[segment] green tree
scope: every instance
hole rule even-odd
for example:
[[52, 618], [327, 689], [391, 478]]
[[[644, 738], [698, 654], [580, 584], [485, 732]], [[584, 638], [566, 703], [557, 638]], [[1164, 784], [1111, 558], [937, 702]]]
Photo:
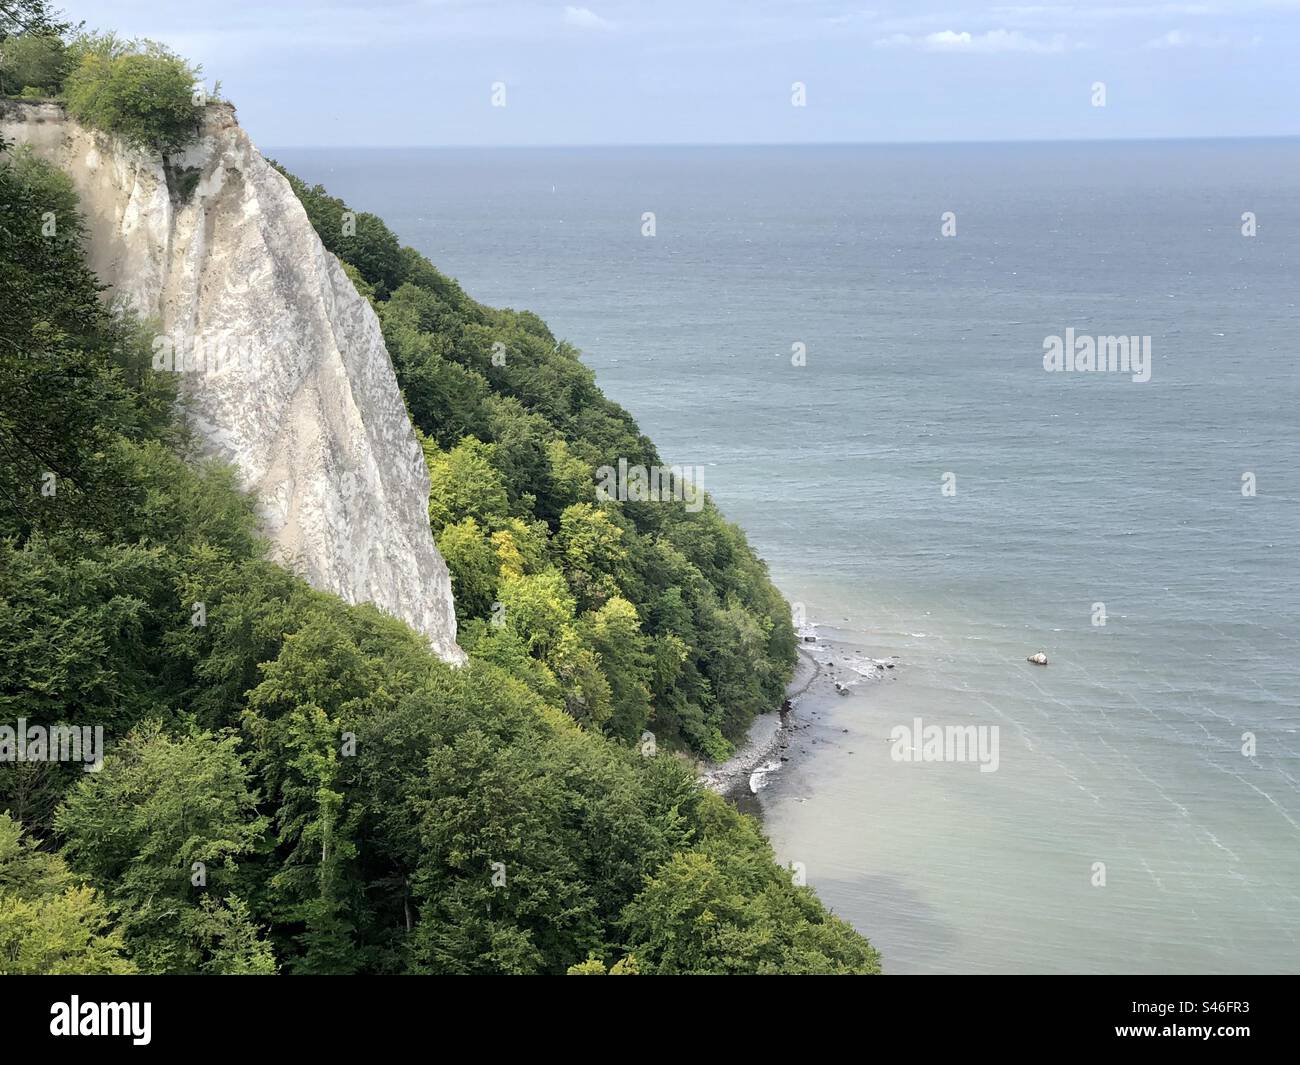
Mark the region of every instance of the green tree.
[[95, 889], [78, 883], [60, 857], [39, 850], [34, 840], [24, 837], [21, 824], [0, 811], [0, 975], [118, 975], [135, 973], [135, 966], [126, 955], [122, 932], [113, 926], [109, 913]]
[[556, 684], [542, 690], [551, 699], [561, 699], [567, 714], [586, 727], [601, 730], [614, 712], [611, 684], [596, 652], [584, 639], [575, 626], [566, 624], [561, 627], [556, 638], [546, 654], [545, 661]]
[[262, 938], [245, 902], [232, 894], [221, 902], [210, 896], [203, 898], [200, 912], [192, 923], [194, 937], [206, 957], [200, 967], [203, 973], [211, 975], [273, 975], [278, 971], [272, 947]]
[[59, 36], [49, 33], [25, 33], [4, 40], [0, 45], [0, 94], [15, 94], [28, 89], [37, 90], [40, 95], [52, 95], [61, 89], [69, 64], [66, 47]]
[[880, 972], [879, 953], [847, 924], [827, 912], [809, 888], [793, 886], [790, 873], [775, 864], [771, 850], [753, 822], [710, 793], [700, 805], [701, 842], [697, 848], [675, 854], [646, 879], [644, 888], [623, 911], [622, 920], [628, 952], [635, 955], [640, 972], [662, 975], [792, 974], [872, 974]]
[[544, 657], [558, 642], [563, 628], [574, 620], [575, 602], [562, 575], [555, 568], [532, 576], [504, 573], [499, 586], [499, 595], [504, 611], [504, 623], [521, 637], [532, 652]]
[[628, 600], [616, 596], [595, 611], [583, 616], [583, 626], [587, 641], [598, 656], [601, 668], [609, 683], [612, 713], [605, 727], [610, 733], [627, 741], [636, 740], [649, 723], [651, 714], [650, 682], [652, 661], [649, 652], [649, 641], [642, 630], [636, 609]]
[[203, 109], [194, 101], [194, 88], [202, 73], [154, 41], [132, 42], [124, 54], [93, 45], [79, 49], [80, 60], [66, 77], [64, 92], [69, 113], [80, 122], [123, 137], [128, 143], [167, 154], [178, 150], [193, 140], [198, 131]]
[[457, 619], [462, 623], [471, 618], [488, 616], [495, 600], [500, 568], [498, 558], [484, 530], [473, 517], [467, 517], [459, 522], [445, 525], [437, 537], [437, 544], [451, 575]]
[[70, 792], [56, 814], [56, 829], [65, 841], [63, 851], [73, 869], [100, 885], [118, 913], [133, 957], [146, 973], [185, 973], [211, 969], [210, 930], [213, 917], [206, 896], [225, 897], [255, 886], [252, 861], [267, 830], [267, 818], [258, 815], [249, 772], [238, 752], [238, 736], [198, 732], [173, 739], [155, 723], [135, 729], [110, 751], [100, 772], [86, 775]]
[[429, 509], [431, 527], [437, 533], [450, 524], [471, 517], [484, 527], [493, 529], [508, 516], [509, 505], [502, 479], [494, 465], [495, 447], [468, 436], [449, 452], [441, 452], [431, 441], [423, 440], [431, 482]]
[[0, 42], [24, 33], [63, 36], [70, 28], [70, 24], [60, 18], [58, 13], [48, 0], [3, 0], [0, 4]]
[[143, 373], [149, 364], [139, 334], [115, 326], [99, 300], [99, 285], [82, 260], [82, 227], [75, 194], [66, 176], [22, 150], [0, 157], [0, 307], [0, 426], [0, 535], [25, 535], [35, 528], [60, 529], [101, 522], [112, 528], [114, 505], [128, 479], [120, 442], [161, 434], [171, 400], [162, 385]]
[[621, 959], [608, 969], [601, 959], [593, 957], [584, 962], [570, 966], [567, 971], [567, 975], [638, 975], [639, 973], [635, 957], [630, 955]]
[[603, 511], [590, 503], [580, 502], [566, 507], [562, 513], [556, 539], [563, 567], [580, 605], [585, 608], [597, 607], [621, 592], [620, 579], [626, 576], [627, 551], [621, 544], [625, 531]]

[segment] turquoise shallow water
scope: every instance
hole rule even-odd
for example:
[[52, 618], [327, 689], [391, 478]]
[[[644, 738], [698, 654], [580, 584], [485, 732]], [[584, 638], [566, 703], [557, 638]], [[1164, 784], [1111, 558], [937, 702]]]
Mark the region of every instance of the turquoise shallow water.
[[[531, 308], [584, 351], [605, 390], [631, 410], [668, 460], [703, 466], [705, 486], [749, 535], [788, 597], [802, 605], [839, 658], [900, 656], [889, 683], [863, 682], [824, 708], [814, 752], [775, 776], [760, 797], [769, 834], [783, 859], [803, 862], [823, 898], [878, 942], [890, 971], [1300, 971], [1300, 443], [1297, 428], [1300, 261], [1300, 141], [968, 146], [271, 152], [294, 171], [376, 214], [485, 303]], [[998, 726], [1001, 764], [992, 774], [965, 763], [901, 763], [890, 758], [889, 730], [920, 715], [926, 723]], [[1046, 374], [1041, 363], [1045, 336], [1150, 335], [1155, 359], [1148, 384], [1116, 374]], [[956, 212], [957, 237], [941, 236], [942, 212]], [[645, 211], [656, 213], [656, 237], [640, 235]], [[1258, 235], [1241, 235], [1244, 211], [1256, 214]], [[791, 366], [793, 343], [806, 344], [807, 365]], [[1045, 670], [1024, 661], [1040, 648], [1052, 659]], [[1242, 473], [1255, 474], [1257, 495], [1242, 496]], [[1106, 863], [1106, 886], [1093, 886], [1095, 862]], [[1105, 603], [1106, 626], [1092, 625], [1094, 603]]]

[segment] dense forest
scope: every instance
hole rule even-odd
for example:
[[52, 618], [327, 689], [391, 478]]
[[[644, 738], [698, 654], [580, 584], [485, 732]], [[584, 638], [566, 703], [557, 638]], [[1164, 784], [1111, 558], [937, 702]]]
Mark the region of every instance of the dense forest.
[[[755, 823], [697, 784], [690, 755], [724, 757], [755, 715], [779, 701], [796, 653], [787, 607], [740, 532], [712, 506], [599, 500], [592, 488], [600, 465], [659, 462], [628, 414], [602, 395], [576, 353], [533, 314], [482, 307], [373, 217], [289, 176], [316, 230], [374, 306], [431, 473], [430, 522], [452, 576], [466, 667], [447, 666], [404, 623], [313, 589], [270, 559], [234, 470], [197, 456], [173, 375], [151, 369], [151, 326], [111, 308], [84, 260], [85, 233], [70, 181], [20, 148], [0, 149], [0, 755], [8, 727], [102, 726], [103, 768], [12, 758], [0, 760], [0, 973], [838, 973], [878, 971], [877, 952], [778, 865]], [[197, 71], [159, 46], [73, 32], [38, 2], [0, 8], [0, 92], [60, 100], [82, 122], [164, 154], [193, 134], [203, 106], [190, 98]]]

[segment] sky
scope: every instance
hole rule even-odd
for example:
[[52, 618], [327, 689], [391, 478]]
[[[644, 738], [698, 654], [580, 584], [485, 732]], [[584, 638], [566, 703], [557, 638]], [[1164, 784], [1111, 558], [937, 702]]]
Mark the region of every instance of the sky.
[[975, 3], [968, 0], [901, 0], [858, 3], [821, 0], [580, 0], [573, 4], [534, 0], [231, 0], [200, 4], [163, 0], [63, 0], [65, 14], [92, 27], [162, 41], [197, 63], [237, 107], [241, 124], [264, 146], [576, 145], [962, 141], [1292, 135], [1300, 133], [1300, 1]]

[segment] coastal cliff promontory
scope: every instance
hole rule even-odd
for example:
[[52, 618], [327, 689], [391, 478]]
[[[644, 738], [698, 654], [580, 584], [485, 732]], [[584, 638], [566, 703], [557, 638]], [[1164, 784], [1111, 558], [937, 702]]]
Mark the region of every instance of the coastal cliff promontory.
[[324, 248], [289, 184], [256, 150], [227, 104], [209, 104], [196, 141], [169, 157], [75, 122], [57, 102], [4, 101], [0, 113], [0, 137], [30, 149], [71, 177], [86, 221], [89, 263], [113, 297], [156, 327], [155, 366], [178, 373], [187, 417], [203, 450], [233, 464], [258, 502], [260, 524], [279, 558], [316, 586], [353, 603], [370, 602], [422, 632], [442, 659], [461, 662], [449, 573], [431, 534], [428, 517], [429, 475], [392, 368], [375, 312], [358, 293], [338, 259]]

